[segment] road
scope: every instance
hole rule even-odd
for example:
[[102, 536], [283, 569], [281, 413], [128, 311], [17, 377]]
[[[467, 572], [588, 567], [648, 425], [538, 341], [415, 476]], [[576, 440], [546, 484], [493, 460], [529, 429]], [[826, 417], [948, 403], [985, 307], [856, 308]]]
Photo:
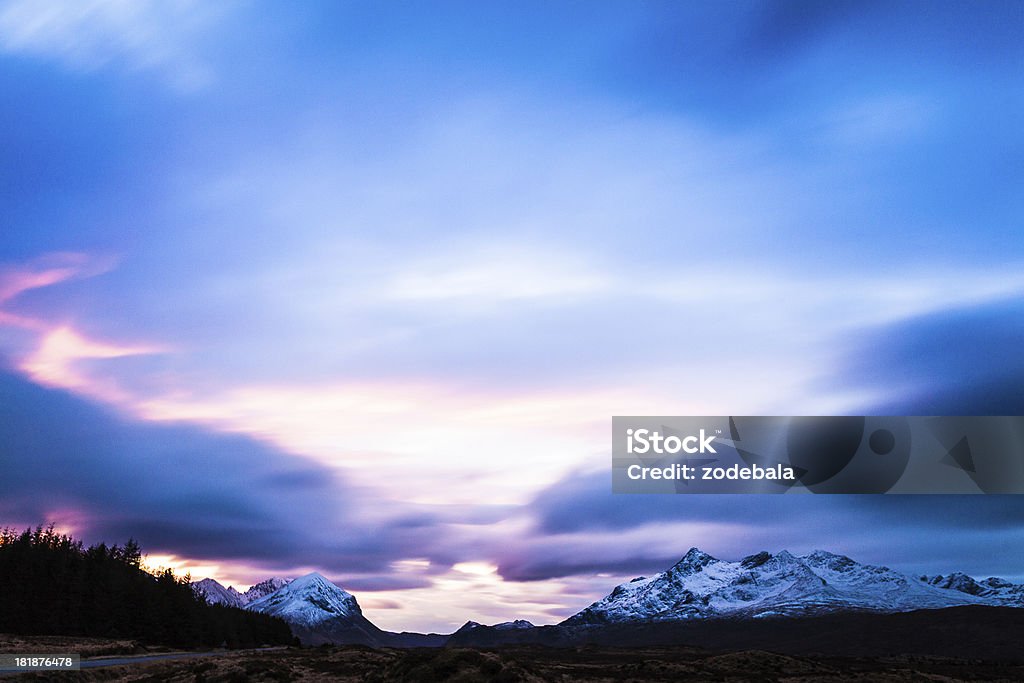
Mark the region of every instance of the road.
[[81, 660], [81, 669], [137, 664], [147, 662], [207, 657], [233, 654], [274, 651], [288, 649], [282, 646], [277, 647], [240, 650], [224, 650], [201, 652], [179, 652], [158, 654], [117, 657], [109, 657]]

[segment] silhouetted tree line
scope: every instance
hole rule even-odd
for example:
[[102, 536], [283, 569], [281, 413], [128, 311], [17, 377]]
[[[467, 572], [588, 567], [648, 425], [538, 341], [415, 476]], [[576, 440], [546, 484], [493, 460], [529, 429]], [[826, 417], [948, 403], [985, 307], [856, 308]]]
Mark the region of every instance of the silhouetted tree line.
[[293, 644], [293, 637], [287, 624], [279, 618], [220, 605], [210, 605], [194, 593], [187, 577], [177, 578], [169, 569], [155, 575], [141, 567], [141, 549], [133, 539], [121, 546], [94, 545], [87, 548], [67, 534], [56, 533], [52, 526], [19, 532], [5, 527], [0, 533], [0, 632], [25, 635], [68, 635], [135, 639], [148, 643], [184, 648], [207, 647], [251, 647], [266, 644]]

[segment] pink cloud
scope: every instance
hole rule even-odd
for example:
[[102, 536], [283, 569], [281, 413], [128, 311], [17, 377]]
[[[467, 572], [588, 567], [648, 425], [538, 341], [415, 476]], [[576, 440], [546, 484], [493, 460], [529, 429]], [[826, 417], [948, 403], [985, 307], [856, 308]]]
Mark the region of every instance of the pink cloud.
[[0, 268], [0, 304], [7, 303], [26, 291], [54, 285], [69, 280], [90, 277], [106, 272], [113, 267], [113, 259], [92, 257], [86, 254], [74, 252], [57, 252], [43, 256], [23, 265], [4, 268]]
[[92, 377], [82, 369], [80, 361], [118, 358], [160, 352], [159, 348], [152, 345], [127, 345], [90, 339], [66, 323], [58, 324], [33, 315], [9, 311], [2, 308], [25, 292], [98, 275], [108, 271], [114, 266], [115, 259], [74, 252], [55, 252], [40, 257], [24, 264], [0, 268], [0, 326], [13, 327], [35, 333], [34, 349], [23, 356], [17, 366], [32, 379], [41, 384], [68, 389], [110, 402], [120, 402], [129, 399], [128, 395], [113, 382]]
[[37, 349], [20, 363], [19, 368], [39, 384], [75, 390], [111, 402], [125, 401], [129, 396], [114, 383], [102, 381], [90, 376], [80, 369], [78, 362], [84, 360], [109, 359], [156, 353], [163, 350], [155, 346], [129, 346], [95, 341], [85, 337], [70, 327], [64, 326], [47, 331], [43, 336]]

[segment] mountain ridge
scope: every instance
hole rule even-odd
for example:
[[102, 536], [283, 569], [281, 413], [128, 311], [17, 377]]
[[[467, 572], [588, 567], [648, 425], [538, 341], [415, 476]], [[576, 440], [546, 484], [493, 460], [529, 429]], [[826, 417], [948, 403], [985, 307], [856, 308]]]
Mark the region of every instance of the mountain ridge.
[[[365, 617], [355, 597], [316, 571], [290, 581], [277, 578], [258, 583], [243, 594], [210, 578], [192, 583], [195, 590], [211, 602], [240, 599], [242, 608], [283, 618], [303, 644], [355, 643], [380, 647], [433, 647], [456, 644], [498, 644], [530, 641], [568, 643], [584, 638], [584, 632], [603, 627], [625, 628], [666, 624], [696, 623], [724, 619], [747, 621], [784, 618], [801, 618], [843, 613], [895, 613], [969, 606], [1024, 608], [1024, 586], [995, 577], [979, 580], [959, 572], [946, 575], [907, 575], [887, 567], [857, 562], [846, 556], [819, 549], [798, 557], [785, 549], [773, 554], [763, 550], [736, 561], [721, 560], [693, 546], [671, 568], [648, 577], [638, 577], [616, 586], [609, 594], [556, 625], [538, 627], [522, 619], [487, 626], [470, 620], [452, 634], [393, 633], [380, 629]], [[262, 596], [246, 600], [258, 586]]]
[[382, 630], [365, 617], [355, 597], [318, 572], [312, 572], [289, 581], [275, 577], [256, 584], [242, 595], [231, 587], [225, 588], [213, 579], [205, 579], [193, 583], [193, 589], [212, 603], [237, 594], [243, 601], [247, 595], [260, 596], [236, 606], [246, 610], [278, 617], [287, 622], [294, 636], [306, 645], [337, 644], [358, 644], [376, 647], [439, 647], [445, 644], [448, 635], [403, 632], [397, 633]]
[[291, 580], [279, 577], [271, 577], [252, 586], [244, 592], [240, 592], [232, 586], [225, 587], [215, 579], [207, 578], [191, 583], [194, 592], [210, 604], [218, 604], [241, 609], [250, 603], [271, 593], [291, 582]]
[[846, 556], [819, 549], [799, 557], [785, 550], [773, 554], [763, 551], [733, 562], [718, 559], [696, 548], [691, 548], [680, 561], [664, 572], [618, 584], [611, 593], [563, 621], [560, 625], [571, 626], [633, 622], [679, 621], [725, 617], [742, 618], [761, 618], [779, 616], [804, 616], [842, 611], [899, 612], [969, 605], [1024, 607], [1024, 587], [996, 578], [978, 582], [963, 574], [954, 574], [947, 577], [912, 577], [886, 567], [859, 563]]

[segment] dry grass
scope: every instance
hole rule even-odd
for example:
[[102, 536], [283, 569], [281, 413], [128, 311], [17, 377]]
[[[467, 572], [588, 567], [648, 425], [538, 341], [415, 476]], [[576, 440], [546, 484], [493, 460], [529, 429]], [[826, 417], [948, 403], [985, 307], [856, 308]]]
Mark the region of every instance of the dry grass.
[[271, 652], [237, 652], [201, 659], [168, 661], [86, 670], [76, 674], [27, 674], [14, 680], [43, 680], [126, 681], [153, 683], [233, 683], [247, 681], [327, 681], [381, 683], [393, 681], [416, 683], [447, 681], [458, 683], [568, 682], [587, 681], [599, 683], [654, 681], [783, 681], [789, 683], [837, 683], [841, 681], [1024, 681], [1024, 664], [986, 662], [933, 657], [855, 658], [792, 656], [760, 651], [710, 653], [688, 648], [621, 649], [584, 647], [572, 649], [530, 648], [525, 647], [490, 650], [456, 648], [432, 650], [378, 650], [354, 646], [279, 650]]
[[125, 640], [61, 636], [23, 636], [0, 634], [0, 652], [7, 653], [56, 654], [80, 654], [83, 658], [114, 655], [128, 655], [147, 651], [134, 640]]

